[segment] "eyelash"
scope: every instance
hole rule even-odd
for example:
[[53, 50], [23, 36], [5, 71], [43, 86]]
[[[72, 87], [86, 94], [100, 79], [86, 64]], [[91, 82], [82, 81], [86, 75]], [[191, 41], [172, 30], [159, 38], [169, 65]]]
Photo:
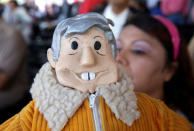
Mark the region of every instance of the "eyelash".
[[131, 49], [132, 53], [136, 54], [137, 55], [142, 55], [146, 54], [146, 52], [142, 50], [138, 49]]

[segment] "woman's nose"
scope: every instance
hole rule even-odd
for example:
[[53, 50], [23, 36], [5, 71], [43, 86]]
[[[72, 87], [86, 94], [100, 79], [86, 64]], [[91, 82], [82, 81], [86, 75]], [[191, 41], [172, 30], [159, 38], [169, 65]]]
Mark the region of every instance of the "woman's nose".
[[80, 63], [82, 66], [91, 66], [95, 64], [94, 56], [91, 48], [89, 47], [84, 47], [82, 50], [82, 54], [81, 58]]
[[123, 51], [121, 51], [117, 56], [116, 61], [117, 63], [122, 65], [123, 66], [127, 66], [129, 63]]

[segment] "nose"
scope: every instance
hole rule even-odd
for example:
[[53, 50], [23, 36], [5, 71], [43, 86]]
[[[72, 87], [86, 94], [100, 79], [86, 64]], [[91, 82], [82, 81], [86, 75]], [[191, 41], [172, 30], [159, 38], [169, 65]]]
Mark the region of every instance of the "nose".
[[125, 56], [125, 55], [123, 51], [121, 51], [117, 56], [116, 61], [117, 63], [122, 65], [123, 66], [127, 66], [129, 63], [126, 57], [128, 56]]
[[95, 62], [92, 50], [90, 47], [86, 47], [82, 49], [82, 54], [81, 58], [80, 63], [82, 66], [91, 66], [95, 64]]

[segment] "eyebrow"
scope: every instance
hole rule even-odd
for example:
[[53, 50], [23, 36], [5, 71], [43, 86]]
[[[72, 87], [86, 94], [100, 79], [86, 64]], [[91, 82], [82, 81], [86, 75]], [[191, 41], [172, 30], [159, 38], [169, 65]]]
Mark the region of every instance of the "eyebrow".
[[148, 41], [150, 40], [140, 39], [141, 40], [136, 40], [131, 43], [134, 44], [139, 41], [143, 41], [149, 45], [150, 46], [152, 46], [152, 42]]
[[74, 38], [79, 40], [79, 38], [75, 36], [72, 37], [68, 40], [70, 41]]
[[100, 38], [104, 38], [101, 36], [94, 36], [93, 39], [95, 39], [99, 37]]

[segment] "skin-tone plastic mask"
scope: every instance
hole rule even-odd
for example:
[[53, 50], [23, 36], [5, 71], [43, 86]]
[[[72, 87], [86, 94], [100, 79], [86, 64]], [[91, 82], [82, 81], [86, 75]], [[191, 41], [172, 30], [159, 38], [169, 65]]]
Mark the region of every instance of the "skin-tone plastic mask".
[[52, 51], [50, 48], [48, 51], [48, 59], [52, 67], [55, 69], [57, 78], [60, 84], [67, 87], [74, 88], [83, 92], [87, 92], [94, 93], [97, 86], [100, 85], [105, 85], [116, 82], [118, 78], [117, 67], [112, 55], [108, 39], [106, 37], [103, 31], [98, 28], [93, 27], [84, 33], [82, 34], [75, 34], [64, 37], [61, 38], [61, 46], [59, 58], [56, 62], [53, 60]]

